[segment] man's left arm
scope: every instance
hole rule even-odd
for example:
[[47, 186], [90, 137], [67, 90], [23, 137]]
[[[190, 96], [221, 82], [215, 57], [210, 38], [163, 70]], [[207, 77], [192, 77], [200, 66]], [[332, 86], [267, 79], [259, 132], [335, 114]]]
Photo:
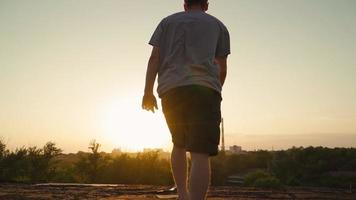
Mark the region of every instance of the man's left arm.
[[153, 89], [156, 77], [158, 72], [160, 55], [159, 48], [160, 47], [154, 46], [153, 47], [150, 58], [149, 59], [146, 74], [146, 80], [145, 84], [144, 95], [142, 101], [142, 108], [146, 110], [154, 112], [155, 108], [158, 109], [157, 102], [155, 97], [153, 93]]
[[224, 85], [227, 73], [227, 56], [219, 56], [221, 57], [216, 57], [215, 59], [219, 66], [220, 70], [219, 74], [221, 86], [223, 86]]
[[225, 82], [227, 71], [227, 58], [230, 53], [230, 36], [228, 31], [226, 27], [222, 23], [222, 28], [220, 33], [216, 50], [215, 55], [215, 60], [218, 64], [220, 68], [219, 74], [220, 76], [220, 80], [221, 86], [223, 86]]

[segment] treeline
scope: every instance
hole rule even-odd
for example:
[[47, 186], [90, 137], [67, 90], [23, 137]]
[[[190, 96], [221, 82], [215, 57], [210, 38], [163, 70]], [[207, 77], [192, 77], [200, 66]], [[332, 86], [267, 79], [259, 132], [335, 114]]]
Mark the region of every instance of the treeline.
[[244, 154], [228, 154], [220, 153], [217, 157], [212, 159], [213, 179], [213, 183], [219, 185], [224, 185], [229, 175], [236, 174], [242, 174], [245, 180], [245, 185], [269, 187], [296, 186], [336, 187], [348, 188], [356, 185], [356, 148], [337, 148], [315, 147], [294, 147], [290, 149], [278, 151], [258, 151], [248, 152]]
[[[90, 144], [89, 149], [91, 149], [91, 153], [79, 153], [79, 159], [72, 166], [75, 172], [77, 172], [71, 181], [89, 183], [111, 183], [134, 184], [144, 184], [167, 185], [173, 184], [173, 180], [170, 173], [170, 164], [168, 160], [159, 158], [158, 152], [154, 152], [138, 153], [134, 155], [127, 154], [125, 153], [115, 156], [111, 154], [101, 153], [97, 152], [100, 145], [93, 140]], [[71, 177], [71, 173], [63, 177]]]
[[28, 183], [51, 182], [66, 182], [89, 183], [112, 183], [135, 184], [144, 184], [169, 185], [173, 184], [173, 180], [171, 176], [169, 160], [160, 158], [158, 152], [139, 153], [132, 155], [124, 153], [115, 156], [110, 153], [99, 152], [100, 144], [94, 140], [90, 142], [89, 146], [90, 152], [79, 152], [75, 154], [61, 154], [62, 150], [56, 147], [54, 142], [49, 142], [42, 148], [32, 147], [24, 148], [26, 147], [17, 148], [12, 153], [7, 149], [5, 144], [0, 139], [0, 182], [23, 182]]
[[27, 148], [24, 147], [18, 148], [13, 152], [11, 152], [7, 149], [5, 144], [0, 140], [0, 181], [2, 182], [7, 181], [26, 182], [30, 181], [35, 182], [43, 182], [50, 181], [56, 174], [56, 170], [54, 166], [55, 163], [54, 158], [60, 154], [62, 150], [56, 147], [54, 143], [50, 142], [46, 143], [43, 148], [37, 148], [36, 146]]
[[[94, 140], [90, 142], [89, 147], [90, 152], [79, 152], [75, 154], [62, 154], [62, 150], [55, 146], [54, 142], [49, 142], [41, 148], [33, 147], [22, 147], [10, 152], [0, 139], [0, 182], [25, 182], [29, 183], [48, 182], [107, 183], [138, 184], [172, 185], [173, 181], [170, 169], [169, 159], [161, 157], [159, 152], [152, 152], [132, 154], [123, 153], [116, 155], [99, 151], [101, 145]], [[279, 188], [285, 186], [314, 186], [337, 187], [348, 187], [356, 184], [356, 148], [332, 148], [316, 147], [298, 148], [294, 147], [288, 150], [278, 151], [256, 151], [233, 154], [221, 152], [211, 160], [212, 176], [212, 185], [226, 185], [232, 174], [244, 179], [244, 185], [250, 186]]]

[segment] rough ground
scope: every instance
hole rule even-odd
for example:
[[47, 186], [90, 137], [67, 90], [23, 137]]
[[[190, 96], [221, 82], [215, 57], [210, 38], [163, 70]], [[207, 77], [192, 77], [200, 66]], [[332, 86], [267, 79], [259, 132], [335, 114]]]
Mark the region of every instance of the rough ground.
[[[62, 200], [87, 199], [110, 200], [124, 200], [128, 199], [145, 200], [152, 200], [157, 199], [156, 195], [157, 191], [169, 188], [162, 186], [130, 185], [104, 184], [24, 184], [2, 183], [0, 186], [0, 200], [47, 200], [58, 199]], [[242, 187], [212, 187], [209, 192], [208, 199], [211, 200], [228, 200], [232, 199], [241, 200], [273, 200], [277, 199], [310, 200], [356, 200], [356, 191], [321, 188], [287, 188], [283, 190], [267, 190]]]

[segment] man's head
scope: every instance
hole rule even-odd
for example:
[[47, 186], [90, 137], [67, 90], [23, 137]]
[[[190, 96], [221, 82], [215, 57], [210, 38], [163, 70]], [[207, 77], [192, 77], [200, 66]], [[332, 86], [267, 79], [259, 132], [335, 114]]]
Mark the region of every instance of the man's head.
[[199, 9], [203, 11], [207, 11], [208, 9], [208, 0], [184, 0], [185, 4], [184, 2], [184, 8], [186, 11], [189, 10], [196, 9], [194, 10]]

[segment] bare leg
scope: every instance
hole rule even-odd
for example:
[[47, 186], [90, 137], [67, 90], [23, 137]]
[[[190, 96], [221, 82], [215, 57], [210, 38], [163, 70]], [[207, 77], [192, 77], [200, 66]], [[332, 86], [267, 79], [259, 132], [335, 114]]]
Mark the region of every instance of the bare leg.
[[190, 174], [189, 187], [189, 191], [190, 199], [193, 200], [205, 200], [206, 198], [206, 194], [208, 190], [210, 182], [210, 164], [209, 155], [207, 154], [193, 153], [192, 151], [191, 155], [192, 163]]
[[189, 200], [189, 197], [187, 187], [187, 165], [186, 150], [182, 148], [179, 148], [174, 146], [171, 155], [171, 165], [174, 179], [177, 187], [177, 191], [179, 196], [179, 200]]

